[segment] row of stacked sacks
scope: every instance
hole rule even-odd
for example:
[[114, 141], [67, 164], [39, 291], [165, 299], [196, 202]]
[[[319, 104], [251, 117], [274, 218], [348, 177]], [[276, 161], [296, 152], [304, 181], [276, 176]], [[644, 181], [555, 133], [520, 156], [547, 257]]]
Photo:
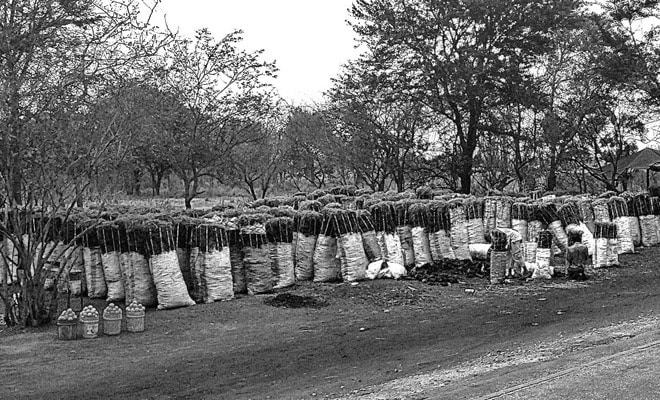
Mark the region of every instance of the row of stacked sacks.
[[[37, 244], [35, 255], [42, 255], [46, 262], [43, 269], [36, 268], [33, 261], [31, 275], [38, 281], [43, 281], [44, 289], [68, 292], [75, 296], [87, 295], [91, 298], [105, 298], [109, 301], [135, 300], [146, 305], [156, 305], [156, 292], [150, 266], [154, 258], [149, 258], [153, 249], [145, 247], [144, 232], [135, 230], [127, 230], [124, 225], [106, 221], [99, 223], [82, 212], [78, 215], [73, 215], [66, 224], [53, 223], [62, 219], [34, 218], [31, 223], [50, 227], [50, 231], [45, 235], [45, 245]], [[11, 239], [5, 238], [2, 245], [3, 258], [3, 278], [10, 282], [16, 278], [15, 268], [19, 263], [18, 254]], [[26, 245], [31, 238], [27, 234], [22, 237]], [[40, 229], [30, 229], [36, 236], [40, 236]]]
[[[506, 251], [514, 252], [532, 268], [552, 262], [553, 256], [564, 253], [569, 246], [568, 233], [575, 230], [581, 233], [581, 241], [588, 250], [595, 267], [614, 264], [613, 255], [634, 251], [635, 246], [658, 244], [659, 200], [646, 194], [625, 194], [607, 198], [573, 197], [551, 198], [534, 201], [527, 199], [491, 196], [483, 198], [465, 197], [454, 195], [442, 196], [437, 200], [414, 199], [405, 193], [393, 198], [377, 194], [359, 198], [339, 197], [326, 194], [313, 200], [303, 197], [297, 206], [303, 211], [320, 213], [326, 220], [325, 228], [332, 227], [326, 214], [328, 209], [355, 209], [356, 214], [366, 215], [366, 223], [358, 224], [358, 231], [362, 237], [364, 249], [372, 254], [367, 226], [372, 223], [381, 259], [390, 263], [405, 265], [407, 269], [448, 259], [471, 260], [489, 260], [492, 255], [492, 235], [494, 230], [505, 234], [509, 244]], [[316, 279], [317, 272], [314, 257], [306, 257], [307, 263], [298, 261], [294, 262], [297, 280]], [[612, 224], [605, 230], [597, 227], [605, 223]], [[608, 247], [603, 249], [603, 239], [607, 239]], [[323, 234], [324, 240], [328, 239], [327, 228]], [[307, 272], [301, 275], [297, 271], [303, 268]], [[343, 250], [338, 246], [338, 255]], [[598, 241], [602, 247], [595, 246]], [[374, 257], [367, 257], [370, 262]]]
[[[596, 220], [593, 208], [572, 199], [552, 202], [516, 202], [508, 198], [453, 198], [447, 201], [415, 200], [408, 198], [393, 201], [370, 197], [360, 204], [349, 202], [356, 210], [345, 210], [346, 205], [336, 201], [336, 197], [324, 195], [326, 201], [302, 200], [298, 203], [299, 210], [293, 215], [293, 234], [277, 241], [263, 236], [267, 229], [268, 214], [262, 216], [263, 232], [256, 236], [243, 235], [242, 241], [254, 244], [243, 249], [249, 261], [246, 270], [251, 277], [259, 276], [264, 284], [248, 289], [248, 293], [261, 293], [299, 281], [312, 280], [319, 282], [358, 280], [378, 275], [380, 270], [371, 271], [369, 266], [382, 260], [393, 266], [403, 265], [408, 269], [449, 259], [469, 260], [474, 259], [488, 260], [492, 258], [491, 246], [493, 230], [506, 234], [508, 246], [505, 251], [515, 254], [508, 258], [507, 267], [511, 267], [511, 257], [531, 265], [550, 267], [552, 256], [565, 250], [568, 246], [567, 230], [583, 232], [582, 239], [592, 255], [596, 249], [594, 238]], [[293, 262], [275, 261], [272, 242], [286, 243], [291, 240]], [[617, 199], [611, 199], [612, 215], [628, 218], [625, 210], [619, 210]], [[254, 234], [262, 228], [253, 222], [239, 224], [242, 231], [246, 229]], [[261, 262], [255, 268], [251, 248], [261, 248]], [[269, 246], [270, 261], [277, 279], [268, 278], [267, 242]], [[256, 211], [269, 214], [270, 209], [259, 206]], [[621, 241], [614, 245], [618, 253]], [[256, 217], [242, 216], [243, 221]], [[595, 226], [592, 231], [586, 223]], [[589, 208], [590, 214], [581, 210]]]
[[[579, 231], [596, 267], [616, 265], [619, 253], [632, 252], [637, 245], [657, 245], [660, 237], [660, 201], [642, 192], [600, 199], [580, 198], [563, 198], [538, 201], [491, 196], [485, 198], [445, 196], [437, 200], [413, 199], [408, 193], [391, 197], [376, 195], [356, 197], [325, 194], [314, 201], [300, 195], [299, 201], [273, 208], [264, 204], [252, 209], [219, 211], [193, 217], [166, 214], [144, 215], [109, 213], [100, 225], [91, 218], [72, 218], [60, 238], [54, 238], [49, 245], [58, 247], [52, 257], [55, 275], [64, 271], [72, 291], [111, 301], [136, 301], [144, 305], [168, 308], [231, 299], [238, 293], [259, 294], [290, 286], [300, 281], [331, 282], [403, 276], [413, 268], [449, 260], [483, 260], [490, 263], [492, 281], [502, 281], [514, 264], [521, 264], [541, 275], [551, 272], [551, 259], [569, 246], [567, 232]], [[5, 241], [3, 251], [11, 258], [11, 242]]]

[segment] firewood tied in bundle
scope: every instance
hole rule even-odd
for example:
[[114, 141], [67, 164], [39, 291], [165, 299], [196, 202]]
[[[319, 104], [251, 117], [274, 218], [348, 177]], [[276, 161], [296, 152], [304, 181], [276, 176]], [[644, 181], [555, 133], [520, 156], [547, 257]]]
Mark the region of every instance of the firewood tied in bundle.
[[468, 237], [467, 225], [467, 221], [465, 218], [465, 213], [463, 201], [459, 199], [453, 199], [448, 202], [448, 206], [450, 217], [450, 232], [452, 248], [456, 258], [460, 260], [471, 260]]
[[187, 217], [188, 216], [177, 216], [172, 220], [176, 247], [177, 257], [180, 269], [185, 283], [191, 296], [195, 299], [192, 295], [195, 289], [194, 287], [193, 274], [191, 266], [191, 240], [192, 232], [196, 226], [205, 222], [205, 220]]
[[511, 228], [511, 211], [512, 199], [507, 197], [498, 197], [496, 200], [496, 227], [507, 228]]
[[[562, 224], [561, 219], [557, 211], [556, 205], [552, 203], [544, 203], [539, 206], [539, 210], [541, 221], [547, 225], [549, 230], [552, 234], [554, 239], [554, 243], [558, 246], [560, 252], [565, 252], [568, 246], [568, 238]], [[552, 253], [557, 254], [558, 250]]]
[[270, 264], [270, 256], [268, 247], [264, 236], [262, 242], [258, 244], [258, 240], [253, 240], [252, 244], [243, 247], [243, 261], [245, 268], [248, 294], [253, 295], [272, 292], [272, 272]]
[[176, 251], [176, 246], [171, 225], [160, 221], [146, 221], [142, 233], [149, 256], [149, 263], [157, 293], [158, 303], [158, 309], [165, 309], [189, 306], [196, 304], [190, 297], [179, 266]]
[[656, 219], [653, 213], [653, 204], [649, 195], [647, 194], [639, 194], [634, 197], [634, 205], [639, 221], [641, 236], [641, 244], [646, 247], [658, 245], [659, 240], [657, 229]]
[[292, 286], [295, 282], [294, 264], [292, 247], [294, 223], [292, 218], [288, 217], [278, 217], [268, 220], [265, 225], [267, 238], [270, 246], [271, 254], [272, 266], [274, 277], [273, 289], [279, 289]]
[[619, 246], [618, 243], [618, 234], [617, 225], [613, 223], [609, 223], [606, 228], [605, 235], [607, 238], [606, 266], [619, 266], [618, 251]]
[[415, 258], [415, 267], [420, 267], [424, 265], [433, 263], [433, 261], [428, 231], [428, 227], [431, 219], [430, 210], [428, 204], [422, 203], [414, 204], [409, 207], [410, 220], [412, 228], [412, 235], [413, 247]]
[[234, 295], [235, 294], [247, 293], [247, 285], [246, 276], [241, 249], [242, 247], [240, 231], [238, 224], [238, 216], [236, 216], [234, 212], [223, 212], [221, 222], [226, 231], [228, 244]]
[[450, 230], [450, 217], [447, 203], [443, 201], [435, 201], [430, 203], [429, 207], [432, 219], [429, 235], [432, 254], [432, 257], [435, 262], [440, 262], [444, 259], [456, 259], [451, 243]]
[[355, 211], [339, 210], [331, 214], [331, 219], [339, 236], [338, 247], [340, 253], [342, 279], [347, 282], [352, 282], [366, 279], [366, 269], [369, 263], [366, 256], [362, 243], [362, 239], [358, 230], [358, 225]]
[[442, 260], [442, 253], [440, 248], [439, 237], [437, 233], [438, 230], [436, 220], [435, 211], [430, 205], [429, 209], [430, 215], [429, 226], [427, 227], [429, 240], [429, 246], [431, 254], [431, 257], [434, 262], [438, 262]]
[[407, 200], [401, 200], [394, 203], [394, 209], [396, 220], [396, 233], [398, 234], [404, 261], [404, 266], [408, 269], [415, 267], [415, 257], [412, 230], [409, 219], [409, 207], [411, 202]]
[[592, 202], [593, 211], [594, 213], [594, 222], [599, 223], [611, 222], [608, 205], [607, 204], [607, 199], [597, 199]]
[[582, 199], [578, 201], [578, 205], [579, 215], [581, 220], [587, 227], [593, 236], [595, 229], [595, 216], [591, 200], [589, 199]]
[[[191, 298], [197, 303], [205, 303], [207, 298], [207, 287], [206, 280], [204, 256], [199, 246], [205, 246], [204, 241], [203, 234], [196, 229], [198, 225], [191, 225], [187, 232], [188, 236], [184, 239], [188, 242], [182, 244], [187, 248], [184, 255], [188, 255], [188, 261], [179, 261], [180, 263], [183, 278], [186, 283]], [[183, 245], [177, 242], [177, 256], [181, 259], [180, 245]], [[199, 225], [205, 222], [199, 221]], [[181, 234], [181, 231], [175, 233]]]
[[319, 212], [313, 211], [301, 211], [294, 217], [295, 243], [295, 247], [293, 251], [294, 259], [294, 270], [296, 281], [312, 280], [314, 276], [315, 266], [313, 260], [318, 237], [321, 229], [322, 216]]
[[194, 280], [195, 293], [192, 297], [197, 303], [210, 303], [223, 300], [230, 300], [234, 298], [233, 280], [231, 269], [231, 259], [226, 230], [222, 226], [212, 223], [205, 223], [198, 226], [192, 231], [191, 240], [191, 248], [195, 249], [196, 259], [191, 264]]
[[107, 287], [107, 302], [125, 301], [125, 284], [126, 271], [122, 272], [122, 264], [120, 259], [118, 226], [108, 221], [97, 228], [97, 235], [99, 239], [101, 254], [101, 260]]
[[505, 233], [497, 229], [490, 231], [491, 246], [490, 253], [490, 281], [492, 284], [503, 283], [506, 275], [506, 271], [509, 264], [510, 255], [508, 249], [508, 239], [506, 233]]
[[120, 261], [122, 264], [122, 268], [126, 270], [126, 279], [125, 296], [128, 303], [135, 301], [147, 307], [158, 305], [157, 292], [153, 276], [149, 266], [147, 249], [144, 243], [144, 236], [143, 231], [131, 224], [127, 225], [127, 221], [132, 220], [131, 216], [125, 216], [123, 219], [118, 221], [120, 233], [120, 249], [121, 247]]
[[247, 293], [247, 284], [245, 268], [243, 262], [243, 257], [241, 251], [240, 234], [238, 229], [232, 229], [227, 232], [229, 240], [229, 244], [230, 260], [234, 293], [237, 294]]
[[484, 197], [483, 214], [483, 220], [484, 232], [489, 232], [497, 227], [496, 223], [497, 215], [497, 210], [496, 212], [497, 204], [497, 197]]
[[313, 256], [313, 267], [314, 265], [313, 278], [314, 282], [332, 282], [341, 280], [341, 263], [338, 254], [337, 232], [335, 230], [329, 214], [323, 215], [320, 227], [320, 233], [317, 240]]
[[272, 217], [266, 214], [254, 214], [239, 217], [239, 223], [241, 236], [243, 258], [243, 263], [245, 268], [248, 294], [253, 295], [272, 292], [273, 288], [273, 275], [271, 266], [270, 253], [267, 241], [265, 229], [265, 222]]
[[88, 298], [105, 298], [107, 295], [107, 286], [104, 273], [99, 242], [97, 232], [92, 229], [85, 234], [83, 240], [83, 256], [87, 289]]
[[481, 244], [486, 243], [484, 228], [483, 210], [484, 202], [478, 199], [470, 199], [465, 202], [465, 209], [469, 244]]
[[609, 199], [608, 204], [610, 215], [613, 222], [616, 226], [618, 235], [617, 239], [618, 243], [617, 254], [630, 253], [634, 253], [634, 243], [630, 229], [631, 225], [629, 213], [626, 201], [622, 197], [614, 196]]
[[551, 232], [547, 230], [539, 232], [537, 244], [535, 267], [532, 276], [533, 279], [541, 278], [542, 279], [551, 279], [554, 272], [551, 265], [551, 260], [552, 256], [551, 251], [553, 236]]
[[656, 234], [657, 240], [656, 244], [660, 244], [660, 198], [652, 196], [650, 197], [651, 209], [654, 217], [654, 221], [656, 229]]
[[364, 249], [370, 263], [383, 259], [375, 229], [373, 218], [371, 214], [368, 210], [358, 210], [356, 214], [358, 222], [358, 226], [362, 239]]
[[519, 233], [525, 242], [527, 240], [528, 230], [528, 221], [529, 217], [528, 213], [529, 209], [527, 204], [522, 202], [512, 203], [511, 210], [511, 227]]
[[627, 192], [623, 192], [622, 196], [625, 200], [628, 211], [630, 227], [631, 236], [633, 241], [633, 246], [637, 247], [642, 245], [641, 240], [641, 233], [639, 221], [637, 212], [634, 203], [634, 194]]
[[401, 247], [401, 240], [396, 231], [396, 217], [394, 209], [394, 203], [387, 201], [375, 203], [370, 209], [374, 223], [378, 242], [384, 261], [397, 263], [404, 266], [404, 258], [403, 251]]
[[608, 250], [610, 243], [609, 238], [612, 224], [604, 222], [596, 222], [595, 239], [595, 251], [593, 257], [593, 268], [602, 268], [608, 266], [609, 262], [609, 258], [611, 258], [612, 250]]
[[320, 212], [323, 207], [322, 203], [316, 200], [304, 200], [306, 201], [301, 201], [299, 204], [299, 211], [311, 211]]
[[540, 232], [544, 229], [543, 224], [539, 219], [538, 214], [538, 204], [527, 204], [527, 236], [523, 237], [524, 243], [525, 261], [531, 265], [536, 263], [536, 252], [538, 245], [538, 237]]
[[66, 249], [63, 257], [65, 261], [65, 265], [63, 269], [64, 274], [68, 274], [69, 290], [70, 294], [75, 297], [79, 297], [86, 293], [83, 289], [83, 282], [85, 281], [84, 272], [83, 247], [75, 243]]

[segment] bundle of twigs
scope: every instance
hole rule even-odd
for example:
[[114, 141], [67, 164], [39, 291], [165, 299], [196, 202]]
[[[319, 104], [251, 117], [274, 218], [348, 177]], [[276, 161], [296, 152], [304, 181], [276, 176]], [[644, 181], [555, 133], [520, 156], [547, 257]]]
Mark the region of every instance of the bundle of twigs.
[[315, 199], [323, 205], [326, 205], [332, 203], [338, 203], [338, 197], [332, 194], [327, 194]]
[[431, 218], [429, 205], [426, 203], [421, 203], [411, 203], [408, 209], [408, 219], [411, 226], [416, 227], [422, 227], [426, 228], [429, 224]]
[[524, 220], [529, 221], [529, 208], [530, 208], [528, 204], [523, 202], [517, 202], [512, 204], [511, 211], [511, 216], [512, 220]]
[[468, 220], [477, 219], [482, 219], [484, 214], [484, 200], [477, 198], [473, 198], [465, 201], [464, 203], [466, 219]]
[[610, 217], [613, 220], [617, 218], [623, 217], [627, 217], [629, 215], [627, 203], [625, 199], [621, 197], [617, 196], [612, 196], [614, 197], [609, 198], [607, 203], [608, 205], [608, 209]]
[[319, 201], [313, 200], [307, 200], [305, 201], [301, 201], [299, 204], [299, 211], [304, 211], [308, 210], [320, 212], [323, 207], [323, 203], [322, 205]]
[[434, 192], [432, 188], [428, 186], [421, 186], [416, 189], [416, 196], [419, 200], [420, 199], [432, 200], [434, 196]]
[[271, 215], [263, 213], [255, 213], [253, 214], [246, 214], [239, 217], [238, 224], [240, 228], [241, 242], [244, 246], [248, 246], [256, 248], [267, 243], [265, 228], [264, 224], [273, 217]]
[[321, 231], [322, 219], [323, 217], [321, 213], [315, 211], [311, 211], [307, 210], [298, 212], [294, 217], [293, 222], [293, 228], [295, 231], [307, 236], [317, 236]]
[[396, 228], [396, 215], [394, 209], [394, 203], [386, 201], [382, 201], [371, 206], [370, 211], [372, 215], [374, 221], [374, 225], [377, 232], [395, 233]]
[[321, 197], [326, 195], [327, 193], [326, 191], [319, 189], [317, 189], [307, 195], [307, 199], [310, 200], [316, 200]]
[[265, 222], [265, 227], [267, 240], [272, 243], [293, 243], [294, 221], [291, 217], [285, 216], [272, 218]]
[[371, 213], [367, 210], [357, 210], [356, 215], [358, 224], [358, 228], [361, 233], [372, 231], [375, 231], [375, 226], [373, 218]]
[[567, 202], [561, 205], [557, 211], [562, 222], [564, 226], [573, 225], [578, 225], [581, 221], [580, 216], [579, 209], [576, 203], [572, 202]]
[[396, 221], [396, 226], [402, 226], [410, 224], [409, 217], [409, 208], [413, 203], [408, 200], [401, 200], [394, 202], [393, 207], [395, 215]]

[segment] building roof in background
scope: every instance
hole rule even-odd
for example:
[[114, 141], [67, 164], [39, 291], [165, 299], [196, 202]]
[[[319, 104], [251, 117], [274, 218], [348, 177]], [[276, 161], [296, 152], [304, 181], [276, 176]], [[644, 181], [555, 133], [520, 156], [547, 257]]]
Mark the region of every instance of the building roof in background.
[[[660, 166], [660, 151], [649, 148], [645, 148], [629, 156], [620, 159], [617, 164], [617, 174], [620, 174], [627, 170], [645, 170], [659, 168]], [[613, 164], [608, 164], [603, 167], [603, 172], [611, 172], [613, 168]]]

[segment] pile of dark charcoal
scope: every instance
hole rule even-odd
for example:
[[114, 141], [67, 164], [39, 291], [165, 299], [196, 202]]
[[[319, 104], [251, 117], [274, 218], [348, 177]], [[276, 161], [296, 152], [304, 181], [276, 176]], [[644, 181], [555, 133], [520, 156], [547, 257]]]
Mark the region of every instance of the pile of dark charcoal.
[[483, 278], [488, 277], [489, 273], [488, 264], [483, 262], [475, 262], [467, 260], [443, 260], [443, 261], [425, 265], [411, 269], [408, 273], [408, 278], [417, 280], [424, 283], [435, 284], [446, 286], [450, 284], [455, 284], [459, 282], [459, 277], [476, 278]]
[[325, 301], [309, 296], [301, 296], [288, 293], [280, 293], [272, 298], [265, 300], [264, 303], [271, 306], [283, 308], [320, 308], [327, 305]]

